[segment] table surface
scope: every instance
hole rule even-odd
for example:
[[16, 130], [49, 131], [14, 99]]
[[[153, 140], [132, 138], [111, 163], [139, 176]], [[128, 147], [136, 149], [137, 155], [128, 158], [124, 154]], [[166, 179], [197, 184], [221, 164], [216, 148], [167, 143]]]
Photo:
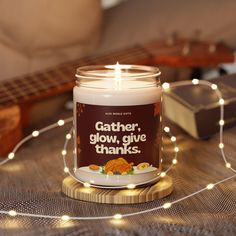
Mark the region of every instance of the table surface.
[[[19, 212], [27, 212], [41, 214], [80, 216], [99, 216], [133, 212], [159, 206], [168, 201], [172, 201], [205, 187], [208, 183], [220, 180], [233, 174], [230, 170], [225, 168], [218, 147], [219, 134], [206, 141], [197, 141], [178, 128], [172, 125], [173, 132], [176, 136], [180, 150], [178, 164], [170, 172], [174, 182], [174, 192], [164, 199], [147, 203], [121, 206], [105, 204], [88, 203], [67, 198], [61, 191], [61, 184], [64, 177], [62, 158], [60, 154], [63, 146], [65, 134], [70, 129], [71, 123], [41, 135], [36, 139], [30, 141], [22, 147], [16, 155], [15, 159], [0, 167], [0, 186], [1, 190], [0, 197], [0, 209], [5, 210], [14, 209]], [[31, 218], [17, 216], [13, 218], [9, 216], [0, 215], [0, 235], [100, 235], [126, 235], [133, 236], [140, 235], [144, 236], [157, 235], [236, 235], [236, 181], [233, 179], [209, 191], [205, 191], [193, 197], [174, 205], [169, 209], [162, 209], [145, 214], [119, 220], [71, 221], [64, 222], [53, 219]], [[224, 139], [226, 152], [232, 165], [236, 167], [236, 127], [226, 130]], [[173, 147], [169, 139], [164, 137], [164, 169], [168, 166], [173, 156]], [[61, 112], [57, 118], [70, 116], [71, 112]], [[72, 157], [70, 151], [67, 157]]]

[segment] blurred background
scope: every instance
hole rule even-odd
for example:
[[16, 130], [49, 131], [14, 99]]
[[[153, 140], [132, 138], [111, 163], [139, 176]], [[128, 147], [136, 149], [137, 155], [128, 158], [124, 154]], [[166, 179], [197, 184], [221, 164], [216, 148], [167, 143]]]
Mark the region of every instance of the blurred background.
[[[12, 144], [12, 134], [18, 140], [24, 127], [29, 124], [33, 127], [42, 127], [41, 121], [49, 122], [49, 118], [62, 113], [62, 108], [72, 109], [72, 95], [71, 91], [74, 85], [74, 75], [77, 67], [90, 64], [112, 64], [121, 59], [120, 63], [135, 64], [145, 64], [158, 66], [162, 72], [161, 82], [171, 82], [191, 79], [195, 77], [199, 79], [210, 79], [223, 74], [230, 74], [236, 71], [236, 66], [234, 62], [234, 50], [236, 46], [236, 17], [235, 12], [236, 4], [234, 0], [142, 0], [59, 0], [55, 1], [43, 0], [38, 1], [24, 0], [0, 0], [0, 122], [0, 141], [10, 133], [8, 142]], [[14, 127], [20, 127], [20, 131], [15, 131]], [[0, 148], [4, 149], [5, 145]]]
[[[45, 0], [37, 1], [23, 0], [19, 1], [15, 0], [0, 0], [0, 80], [11, 79], [16, 76], [25, 74], [51, 67], [58, 64], [86, 56], [125, 48], [140, 43], [144, 43], [154, 39], [161, 39], [166, 40], [172, 36], [183, 38], [202, 40], [210, 42], [217, 42], [222, 41], [232, 48], [236, 47], [236, 32], [235, 28], [236, 20], [235, 11], [236, 3], [232, 0], [210, 0], [206, 1], [202, 0], [197, 1], [189, 0], [88, 0], [73, 0], [69, 1], [63, 0], [51, 1]], [[169, 72], [163, 76], [168, 80], [174, 80], [179, 79], [172, 77], [180, 76]]]
[[[165, 125], [171, 128], [174, 136], [171, 140], [164, 135], [164, 170], [171, 163], [173, 155], [173, 140], [176, 136], [179, 149], [178, 164], [171, 172], [175, 186], [173, 194], [169, 200], [175, 203], [184, 196], [203, 188], [208, 183], [214, 183], [230, 175], [229, 166], [235, 167], [236, 127], [224, 132], [224, 142], [227, 150], [228, 167], [224, 169], [224, 163], [220, 157], [221, 150], [217, 148], [221, 139], [215, 133], [219, 131], [220, 117], [219, 99], [213, 89], [199, 85], [199, 80], [209, 79], [222, 91], [225, 104], [223, 125], [225, 130], [227, 124], [236, 125], [236, 73], [235, 55], [236, 43], [236, 0], [0, 0], [0, 163], [10, 160], [15, 147], [26, 135], [38, 130], [58, 121], [73, 116], [72, 90], [75, 83], [76, 68], [83, 65], [124, 63], [131, 64], [144, 64], [158, 66], [162, 72], [161, 82], [181, 83], [185, 80], [191, 84], [187, 88], [167, 89], [164, 107], [168, 109], [163, 119]], [[55, 219], [51, 220], [38, 218], [21, 217], [19, 212], [56, 215], [65, 214], [80, 216], [111, 215], [115, 212], [131, 212], [160, 206], [165, 203], [166, 199], [146, 205], [122, 206], [122, 209], [115, 205], [107, 206], [77, 202], [68, 199], [61, 194], [61, 183], [64, 176], [60, 153], [63, 147], [65, 135], [70, 125], [45, 133], [34, 141], [25, 143], [16, 154], [15, 159], [7, 165], [1, 166], [0, 199], [1, 211], [16, 210], [19, 216], [13, 217], [0, 215], [0, 235], [102, 235], [136, 235], [231, 235], [235, 235], [236, 229], [236, 181], [222, 184], [212, 191], [208, 191], [166, 211], [162, 210], [135, 218], [127, 218], [116, 221], [71, 221], [62, 222]], [[68, 160], [72, 161], [72, 146], [68, 152]], [[223, 79], [213, 80], [223, 74], [227, 74]], [[193, 77], [195, 82], [197, 87], [190, 83]]]

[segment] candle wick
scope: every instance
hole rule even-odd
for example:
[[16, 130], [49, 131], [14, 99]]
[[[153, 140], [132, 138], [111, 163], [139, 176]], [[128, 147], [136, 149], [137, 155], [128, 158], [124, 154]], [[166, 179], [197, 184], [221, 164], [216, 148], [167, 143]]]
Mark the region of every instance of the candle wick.
[[119, 63], [117, 62], [115, 66], [115, 72], [114, 70], [115, 74], [115, 87], [116, 89], [120, 89], [121, 85], [121, 68]]

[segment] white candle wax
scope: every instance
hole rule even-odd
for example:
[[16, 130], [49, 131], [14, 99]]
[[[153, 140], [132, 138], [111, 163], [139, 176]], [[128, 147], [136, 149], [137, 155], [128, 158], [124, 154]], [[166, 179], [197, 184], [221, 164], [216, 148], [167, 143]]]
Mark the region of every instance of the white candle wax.
[[101, 67], [89, 70], [83, 69], [77, 74], [78, 82], [73, 91], [74, 105], [75, 145], [76, 149], [75, 164], [76, 169], [75, 174], [79, 180], [100, 185], [111, 186], [121, 186], [132, 183], [135, 184], [151, 180], [156, 177], [161, 168], [159, 154], [159, 143], [156, 143], [159, 138], [161, 94], [162, 90], [158, 77], [160, 73], [156, 70], [148, 68], [144, 66], [130, 66], [130, 69], [122, 66], [123, 71], [119, 70], [119, 65], [114, 66]]
[[74, 103], [78, 102], [86, 104], [97, 105], [121, 106], [140, 105], [151, 104], [160, 101], [161, 95], [161, 86], [154, 87], [150, 82], [142, 81], [127, 81], [123, 80], [118, 84], [121, 85], [117, 88], [115, 82], [110, 80], [111, 81], [92, 81], [88, 82], [83, 86], [78, 87], [78, 86], [74, 88]]

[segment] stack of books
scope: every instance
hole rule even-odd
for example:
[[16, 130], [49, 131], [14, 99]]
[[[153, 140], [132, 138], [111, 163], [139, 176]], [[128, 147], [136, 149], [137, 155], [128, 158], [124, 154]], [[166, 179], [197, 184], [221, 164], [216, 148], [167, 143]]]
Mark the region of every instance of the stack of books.
[[[191, 85], [175, 87], [164, 93], [163, 97], [164, 115], [170, 120], [178, 125], [188, 133], [192, 136], [198, 139], [203, 139], [208, 138], [219, 131], [220, 109], [219, 99], [214, 90], [207, 86], [199, 84], [200, 85], [195, 85]], [[224, 128], [231, 127], [236, 124], [236, 74], [223, 76], [215, 79], [210, 80], [210, 82], [216, 84], [221, 92], [223, 98], [225, 102], [224, 111], [224, 119], [225, 123]]]

